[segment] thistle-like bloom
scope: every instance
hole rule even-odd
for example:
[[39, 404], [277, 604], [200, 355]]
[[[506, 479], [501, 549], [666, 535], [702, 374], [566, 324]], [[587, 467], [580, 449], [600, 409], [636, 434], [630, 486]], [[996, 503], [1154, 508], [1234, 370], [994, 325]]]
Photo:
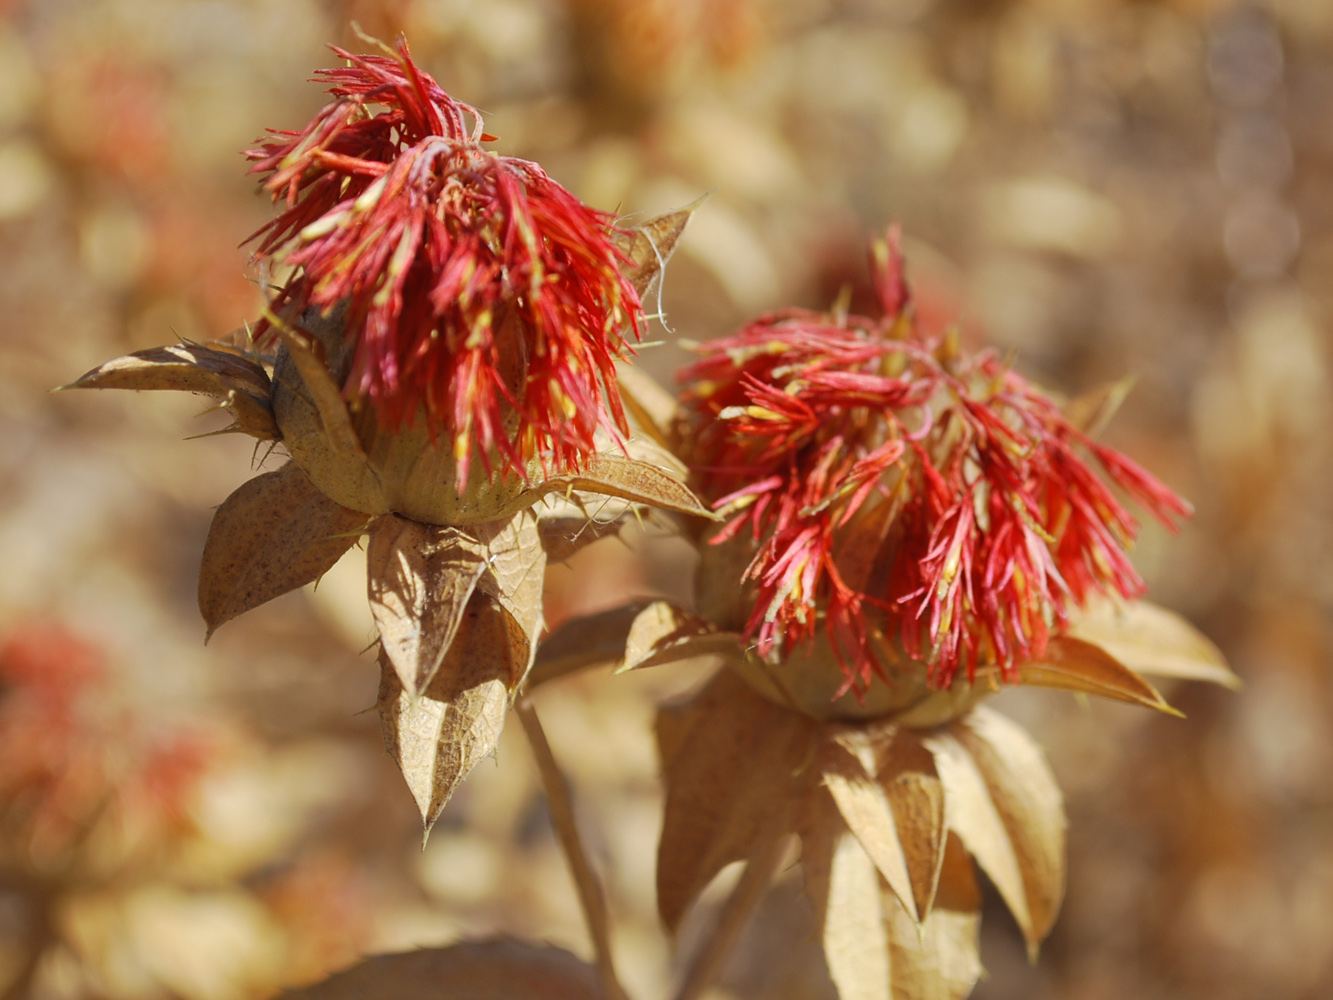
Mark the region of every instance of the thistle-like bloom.
[[993, 351], [963, 354], [954, 335], [925, 334], [913, 321], [895, 236], [875, 247], [876, 287], [883, 314], [879, 319], [790, 309], [762, 317], [730, 337], [701, 345], [702, 358], [681, 373], [695, 433], [687, 439], [687, 458], [698, 471], [701, 492], [728, 521], [710, 544], [747, 536], [757, 548], [744, 574], [753, 587], [754, 603], [742, 631], [760, 655], [777, 663], [823, 628], [853, 687], [859, 690], [896, 668], [889, 656], [925, 662], [933, 686], [948, 687], [962, 666], [971, 680], [978, 665], [996, 664], [1011, 679], [1016, 664], [1042, 657], [1049, 636], [1064, 629], [1071, 611], [1098, 594], [1140, 597], [1145, 586], [1126, 555], [1140, 526], [1083, 457], [1089, 453], [1109, 478], [1171, 528], [1191, 511], [1187, 503], [1125, 456], [1092, 440], [1052, 399], [1002, 363]]
[[[512, 692], [524, 682], [542, 627], [542, 584], [547, 558], [561, 559], [652, 506], [708, 516], [675, 470], [637, 459], [615, 384], [614, 362], [643, 323], [639, 297], [658, 275], [691, 213], [683, 209], [623, 230], [552, 182], [536, 165], [485, 151], [479, 118], [416, 68], [402, 42], [391, 56], [356, 56], [336, 49], [352, 65], [323, 72], [335, 99], [300, 133], [283, 133], [249, 155], [287, 209], [264, 231], [259, 254], [279, 256], [295, 269], [258, 326], [259, 346], [277, 345], [272, 356], [224, 345], [183, 345], [137, 352], [87, 372], [73, 387], [186, 390], [211, 395], [235, 417], [230, 429], [282, 445], [292, 461], [243, 485], [221, 504], [212, 524], [200, 571], [199, 608], [210, 631], [232, 618], [320, 577], [363, 535], [368, 535], [368, 598], [379, 629], [382, 684], [378, 701], [387, 746], [405, 774], [428, 828], [469, 769], [495, 747]], [[591, 526], [580, 499], [586, 492], [619, 499]], [[596, 452], [594, 432], [613, 447]]]
[[712, 656], [724, 664], [699, 690], [659, 710], [656, 727], [666, 798], [657, 873], [659, 913], [673, 930], [718, 871], [737, 859], [748, 865], [727, 914], [776, 872], [790, 837], [799, 837], [806, 890], [814, 905], [832, 978], [841, 997], [966, 998], [981, 971], [978, 942], [981, 899], [972, 861], [989, 875], [1034, 952], [1056, 919], [1064, 891], [1064, 813], [1058, 787], [1039, 747], [1020, 727], [979, 702], [1004, 680], [1100, 695], [1172, 712], [1142, 673], [1236, 683], [1219, 652], [1181, 618], [1131, 599], [1144, 589], [1126, 554], [1138, 526], [1084, 458], [1171, 526], [1189, 511], [1183, 501], [1121, 455], [1089, 439], [1116, 399], [1112, 392], [1064, 410], [988, 352], [964, 356], [955, 337], [928, 335], [915, 327], [894, 232], [874, 253], [881, 319], [793, 310], [762, 317], [733, 336], [701, 346], [702, 358], [686, 370], [683, 411], [641, 386], [625, 386], [636, 414], [660, 414], [656, 434], [694, 468], [694, 485], [724, 517], [723, 525], [696, 533], [701, 557], [693, 611], [662, 600], [638, 601], [562, 627], [545, 640], [534, 673], [536, 681], [588, 665], [589, 651], [624, 635], [623, 669]]
[[[317, 73], [334, 97], [300, 132], [280, 131], [246, 155], [283, 212], [259, 232], [258, 257], [276, 256], [295, 269], [274, 305], [276, 313], [294, 316], [314, 307], [327, 317], [343, 307], [348, 368], [342, 392], [354, 407], [369, 402], [381, 426], [392, 431], [422, 421], [430, 432], [451, 441], [460, 485], [467, 482], [474, 442], [484, 464], [494, 455], [523, 478], [539, 456], [558, 467], [577, 467], [591, 455], [597, 428], [623, 433], [627, 430], [612, 367], [645, 321], [636, 290], [621, 268], [628, 260], [614, 242], [613, 218], [580, 202], [534, 163], [487, 151], [480, 114], [446, 94], [431, 77], [418, 69], [402, 40], [394, 53], [364, 56], [333, 48], [350, 65]], [[275, 333], [268, 321], [259, 327], [260, 343]]]

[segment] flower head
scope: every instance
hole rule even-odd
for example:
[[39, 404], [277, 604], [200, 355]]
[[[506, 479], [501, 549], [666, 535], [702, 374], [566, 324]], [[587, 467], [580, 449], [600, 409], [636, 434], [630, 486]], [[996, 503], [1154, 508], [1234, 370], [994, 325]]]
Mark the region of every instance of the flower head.
[[350, 65], [317, 73], [334, 97], [300, 132], [279, 131], [246, 155], [283, 212], [259, 232], [258, 257], [279, 257], [296, 270], [280, 293], [275, 311], [297, 313], [313, 306], [328, 316], [345, 303], [351, 365], [343, 391], [349, 402], [368, 401], [381, 425], [392, 430], [423, 419], [433, 434], [450, 438], [463, 483], [475, 443], [484, 463], [496, 452], [520, 476], [538, 455], [560, 466], [577, 466], [591, 454], [595, 429], [626, 430], [612, 366], [644, 323], [638, 295], [619, 267], [625, 260], [613, 243], [612, 218], [581, 203], [534, 163], [489, 152], [479, 113], [454, 100], [414, 64], [404, 41], [386, 55], [356, 55], [334, 48]]
[[1184, 501], [1122, 454], [1097, 443], [1066, 417], [1054, 401], [987, 351], [964, 355], [955, 336], [924, 333], [914, 322], [895, 230], [873, 250], [880, 319], [791, 309], [763, 316], [730, 337], [700, 346], [701, 357], [681, 374], [693, 419], [687, 449], [704, 495], [727, 520], [711, 543], [749, 540], [756, 549], [745, 573], [755, 599], [743, 633], [766, 659], [782, 659], [823, 628], [847, 678], [845, 686], [863, 691], [873, 676], [886, 676], [885, 648], [926, 664], [932, 685], [947, 688], [962, 667], [971, 678], [978, 664], [996, 664], [1011, 677], [1016, 664], [1039, 657], [1068, 614], [1095, 593], [1139, 597], [1145, 586], [1126, 555], [1140, 526], [1084, 458], [1090, 454], [1113, 482], [1171, 528], [1191, 511]]

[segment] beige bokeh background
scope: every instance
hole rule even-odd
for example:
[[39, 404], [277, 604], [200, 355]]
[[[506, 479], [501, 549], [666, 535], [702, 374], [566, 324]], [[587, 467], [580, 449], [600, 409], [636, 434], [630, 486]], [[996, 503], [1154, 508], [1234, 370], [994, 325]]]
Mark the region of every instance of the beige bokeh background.
[[[482, 109], [502, 151], [535, 159], [586, 201], [630, 216], [673, 208], [711, 191], [669, 269], [644, 367], [664, 380], [687, 355], [675, 341], [721, 335], [763, 309], [829, 303], [844, 285], [869, 309], [864, 245], [893, 219], [902, 222], [921, 312], [1001, 348], [1027, 376], [1068, 394], [1132, 373], [1138, 385], [1107, 437], [1195, 501], [1198, 517], [1176, 538], [1148, 524], [1136, 557], [1159, 602], [1186, 613], [1224, 648], [1247, 684], [1239, 694], [1182, 687], [1167, 692], [1189, 720], [1017, 691], [999, 701], [1042, 739], [1069, 798], [1071, 874], [1067, 907], [1035, 968], [1000, 905], [987, 904], [981, 998], [1312, 998], [1333, 995], [1333, 692], [1328, 665], [1333, 604], [1329, 352], [1333, 278], [1333, 5], [1319, 0], [338, 0], [9, 0], [0, 3], [0, 638], [65, 629], [102, 651], [108, 678], [80, 703], [73, 733], [115, 786], [142, 763], [114, 748], [195, 734], [208, 750], [170, 831], [150, 837], [125, 820], [55, 857], [33, 845], [21, 796], [0, 802], [0, 982], [26, 974], [39, 996], [232, 1000], [315, 979], [365, 953], [504, 931], [589, 951], [518, 727], [457, 795], [423, 853], [415, 811], [379, 741], [369, 620], [354, 559], [341, 564], [315, 592], [294, 593], [225, 626], [206, 648], [194, 603], [195, 570], [212, 509], [267, 457], [238, 438], [181, 439], [219, 426], [193, 397], [47, 392], [110, 356], [183, 338], [216, 337], [256, 316], [260, 295], [240, 242], [269, 217], [239, 154], [264, 127], [297, 128], [323, 99], [306, 77], [332, 60], [323, 43], [355, 44], [349, 21], [385, 38], [405, 30], [417, 58], [452, 94]], [[610, 887], [624, 979], [638, 998], [662, 997], [675, 965], [654, 917], [652, 869], [660, 807], [650, 726], [652, 703], [698, 679], [688, 670], [553, 684], [539, 704]], [[775, 889], [717, 989], [718, 998], [831, 997], [794, 873]], [[630, 592], [688, 594], [690, 562], [669, 540], [599, 544], [548, 576], [548, 619], [617, 602]], [[679, 942], [687, 954], [707, 922], [694, 923]]]

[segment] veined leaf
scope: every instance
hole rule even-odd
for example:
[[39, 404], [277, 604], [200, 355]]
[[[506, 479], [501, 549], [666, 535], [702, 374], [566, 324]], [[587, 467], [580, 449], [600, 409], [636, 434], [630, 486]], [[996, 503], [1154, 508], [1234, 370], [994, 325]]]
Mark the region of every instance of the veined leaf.
[[1027, 901], [1027, 889], [1018, 857], [1005, 825], [976, 762], [957, 738], [948, 730], [940, 730], [923, 737], [922, 743], [933, 753], [946, 796], [945, 814], [949, 828], [956, 833], [999, 891], [1031, 947], [1040, 941]]
[[812, 759], [815, 722], [783, 709], [754, 692], [732, 670], [722, 669], [697, 693], [660, 709], [655, 726], [667, 796], [657, 866], [658, 909], [664, 923], [673, 933], [696, 896], [728, 862], [748, 858], [765, 835], [792, 826], [797, 805], [816, 774]]
[[1219, 649], [1181, 616], [1147, 602], [1139, 601], [1121, 605], [1109, 600], [1101, 600], [1092, 603], [1077, 617], [1067, 634], [1100, 647], [1121, 663], [1138, 672], [1187, 680], [1209, 681], [1233, 689], [1241, 687], [1241, 681], [1231, 670]]
[[1041, 661], [1019, 665], [1018, 680], [1023, 684], [1091, 694], [1153, 708], [1171, 715], [1179, 715], [1150, 683], [1120, 662], [1100, 646], [1068, 635], [1051, 638]]
[[270, 378], [261, 365], [237, 352], [195, 344], [184, 344], [152, 348], [111, 360], [86, 373], [74, 382], [60, 388], [112, 388], [134, 390], [172, 390], [193, 392], [216, 397], [233, 415], [235, 422], [229, 430], [246, 433], [262, 440], [278, 440], [281, 436], [273, 416], [270, 399]]
[[951, 727], [954, 735], [975, 761], [1008, 834], [1021, 870], [1032, 928], [1029, 942], [1042, 940], [1049, 931], [1061, 906], [1065, 885], [1065, 817], [1062, 796], [1042, 750], [1020, 726], [993, 710], [981, 706]]
[[353, 545], [370, 519], [366, 515], [340, 506], [320, 492], [296, 463], [290, 462], [277, 471], [261, 474], [243, 484], [223, 502], [214, 516], [203, 551], [197, 601], [209, 635], [223, 623], [278, 596], [318, 579]]
[[426, 525], [390, 514], [378, 520], [371, 531], [368, 552], [368, 578], [369, 604], [379, 630], [382, 647], [405, 689], [414, 695], [426, 690], [454, 639], [470, 598], [487, 566], [488, 552], [485, 544], [463, 529]]

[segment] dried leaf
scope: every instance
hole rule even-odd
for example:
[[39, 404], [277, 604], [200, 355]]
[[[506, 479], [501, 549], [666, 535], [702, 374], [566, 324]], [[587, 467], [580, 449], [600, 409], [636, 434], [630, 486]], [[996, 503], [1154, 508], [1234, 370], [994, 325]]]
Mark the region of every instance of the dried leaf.
[[611, 238], [617, 249], [628, 260], [620, 266], [622, 271], [640, 297], [644, 296], [655, 278], [659, 275], [673, 252], [691, 216], [704, 199], [700, 199], [685, 208], [654, 217], [638, 227], [616, 231]]
[[542, 597], [547, 556], [541, 542], [536, 515], [525, 510], [506, 520], [478, 526], [475, 531], [485, 547], [486, 570], [477, 582], [477, 589], [495, 599], [510, 619], [506, 627], [506, 644], [510, 657], [510, 690], [516, 688], [527, 674], [535, 655], [538, 637], [544, 626]]
[[971, 992], [982, 972], [979, 951], [979, 938], [981, 897], [975, 879], [972, 862], [957, 836], [950, 834], [944, 853], [936, 904], [923, 926], [918, 927], [892, 899], [886, 899], [884, 907], [890, 947], [890, 962], [894, 1000], [964, 1000]]
[[370, 957], [318, 984], [282, 994], [285, 1000], [491, 1000], [602, 1000], [596, 969], [562, 949], [507, 939], [460, 943], [446, 947]]
[[1022, 873], [1032, 925], [1031, 939], [1042, 940], [1049, 931], [1061, 906], [1065, 885], [1065, 835], [1066, 823], [1061, 793], [1042, 750], [1020, 726], [993, 710], [980, 706], [952, 727], [953, 733], [975, 761], [1008, 834]]
[[262, 474], [244, 483], [223, 502], [213, 519], [204, 548], [199, 581], [198, 604], [210, 636], [223, 623], [278, 596], [318, 579], [352, 546], [369, 520], [367, 516], [340, 506], [320, 492], [296, 463], [289, 462], [277, 471]]
[[652, 463], [609, 455], [593, 455], [582, 472], [552, 478], [520, 497], [526, 507], [542, 496], [562, 490], [573, 490], [604, 494], [650, 505], [655, 507], [714, 520], [719, 519], [701, 503], [681, 480]]
[[640, 600], [599, 613], [570, 620], [553, 631], [540, 644], [528, 682], [531, 687], [580, 670], [623, 663], [626, 641], [634, 621], [651, 600]]
[[709, 622], [669, 601], [661, 600], [647, 604], [633, 620], [626, 639], [623, 664], [619, 669], [623, 671], [680, 661], [708, 655], [739, 654], [741, 637], [736, 633], [720, 631]]
[[1133, 602], [1123, 606], [1106, 599], [1090, 604], [1077, 619], [1067, 634], [1071, 637], [1095, 644], [1129, 668], [1142, 673], [1191, 680], [1209, 681], [1233, 689], [1241, 687], [1241, 681], [1232, 671], [1216, 646], [1179, 615], [1146, 602]]
[[239, 353], [185, 342], [180, 345], [151, 348], [109, 361], [86, 373], [74, 382], [61, 388], [110, 388], [134, 390], [176, 390], [204, 394], [219, 399], [232, 413], [236, 423], [226, 430], [246, 433], [263, 440], [276, 440], [281, 437], [270, 405], [270, 379], [261, 365]]
[[827, 894], [823, 908], [823, 946], [831, 978], [836, 986], [840, 1000], [888, 1000], [892, 997], [890, 961], [876, 868], [856, 838], [845, 834], [837, 838], [830, 861]]
[[970, 860], [958, 837], [950, 833], [942, 855], [935, 904], [925, 922], [919, 926], [878, 873], [858, 840], [850, 834], [829, 793], [819, 788], [809, 798], [801, 821], [802, 861], [806, 889], [820, 925], [827, 963], [842, 1000], [850, 996], [915, 1000], [963, 1000], [981, 973], [979, 954], [980, 898]]
[[673, 933], [695, 897], [727, 863], [749, 857], [767, 832], [790, 828], [795, 808], [816, 774], [810, 760], [815, 734], [814, 721], [783, 709], [754, 692], [730, 670], [722, 669], [701, 689], [684, 700], [659, 709], [656, 730], [666, 790], [665, 811], [657, 865], [658, 910], [665, 924]]
[[892, 733], [892, 739], [881, 744], [876, 750], [877, 779], [886, 794], [894, 815], [918, 913], [924, 917], [931, 912], [944, 859], [947, 837], [944, 789], [936, 768], [933, 756], [921, 743], [918, 733], [899, 727]]
[[898, 897], [913, 921], [919, 921], [920, 915], [897, 824], [885, 790], [876, 779], [873, 748], [863, 729], [850, 727], [838, 739], [824, 741], [820, 748], [819, 763], [822, 780], [836, 804], [843, 819], [890, 888]]
[[1027, 891], [1018, 857], [1003, 820], [992, 799], [984, 777], [971, 755], [950, 731], [939, 730], [923, 737], [922, 742], [933, 754], [946, 796], [945, 812], [949, 828], [957, 834], [999, 891], [1031, 947], [1040, 941], [1028, 906]]
[[378, 519], [371, 531], [367, 557], [369, 603], [379, 631], [382, 648], [397, 672], [403, 687], [414, 695], [427, 689], [455, 638], [469, 600], [487, 566], [488, 552], [485, 544], [463, 529], [432, 526], [391, 515]]
[[505, 614], [488, 595], [476, 594], [468, 607], [448, 655], [422, 694], [414, 695], [403, 687], [396, 668], [381, 646], [380, 656], [381, 676], [378, 705], [386, 748], [400, 769], [419, 808], [427, 835], [455, 789], [479, 761], [492, 752], [498, 742], [508, 704], [509, 656], [497, 647], [504, 645]]
[[1099, 386], [1075, 398], [1064, 406], [1064, 415], [1071, 424], [1088, 436], [1096, 436], [1112, 419], [1137, 381], [1131, 377]]
[[1085, 693], [1141, 705], [1179, 716], [1179, 712], [1170, 706], [1153, 686], [1098, 645], [1065, 635], [1051, 639], [1041, 661], [1020, 665], [1017, 678], [1021, 684]]

